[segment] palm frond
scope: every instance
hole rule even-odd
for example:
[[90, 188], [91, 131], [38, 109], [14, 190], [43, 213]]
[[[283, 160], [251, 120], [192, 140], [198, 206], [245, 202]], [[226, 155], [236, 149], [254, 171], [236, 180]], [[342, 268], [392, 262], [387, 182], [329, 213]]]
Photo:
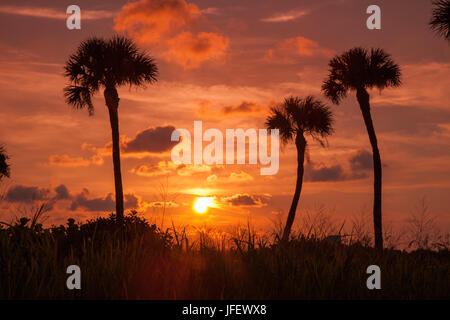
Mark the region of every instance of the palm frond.
[[438, 0], [433, 2], [433, 7], [432, 16], [429, 24], [432, 30], [436, 32], [440, 36], [441, 36], [445, 39], [450, 41], [450, 0]]
[[396, 87], [401, 85], [401, 74], [400, 67], [396, 64], [392, 60], [390, 55], [385, 52], [381, 49], [377, 48], [371, 50], [369, 67], [370, 81], [368, 84], [369, 87], [374, 86], [381, 90], [387, 87]]
[[[319, 137], [323, 139], [330, 135], [334, 132], [333, 123], [334, 125], [334, 118], [331, 109], [320, 101], [311, 96], [309, 96], [304, 99], [304, 108], [307, 114], [307, 118], [305, 119], [304, 130], [308, 133], [314, 138], [319, 141]], [[319, 142], [323, 145], [325, 143]]]
[[401, 85], [401, 72], [399, 67], [384, 50], [378, 48], [369, 50], [359, 47], [355, 47], [331, 59], [329, 63], [329, 73], [322, 86], [322, 91], [333, 103], [338, 104], [347, 95], [349, 90], [354, 90], [365, 89], [375, 87], [381, 90], [387, 87], [395, 87]]
[[94, 109], [91, 98], [91, 92], [89, 88], [84, 86], [70, 85], [64, 88], [64, 95], [66, 99], [66, 103], [72, 106], [76, 109], [80, 109], [87, 108], [89, 113], [89, 115], [93, 115]]
[[333, 133], [333, 125], [334, 121], [332, 113], [328, 106], [311, 96], [303, 98], [291, 96], [284, 100], [283, 104], [277, 107], [271, 109], [271, 112], [267, 119], [266, 124], [267, 128], [276, 128], [280, 130], [280, 135], [284, 144], [288, 142], [298, 135], [308, 134], [314, 139], [318, 141], [321, 145], [325, 146], [326, 137]]
[[269, 129], [278, 129], [279, 131], [282, 144], [286, 144], [293, 139], [295, 132], [293, 125], [289, 116], [283, 106], [271, 107], [270, 113], [266, 120], [266, 127]]
[[76, 53], [70, 56], [64, 68], [65, 72], [64, 75], [70, 79], [75, 85], [81, 85], [88, 86], [91, 90], [96, 91], [100, 88], [98, 87], [105, 82], [105, 74], [107, 67], [105, 63], [105, 57], [107, 46], [106, 42], [101, 38], [94, 37], [82, 42], [78, 48]]
[[110, 76], [114, 78], [114, 83], [117, 85], [129, 84], [128, 85], [142, 86], [147, 82], [152, 83], [157, 80], [158, 70], [153, 58], [149, 57], [145, 52], [140, 52], [134, 42], [128, 38], [121, 36], [115, 36], [108, 42], [107, 58], [107, 62], [111, 69]]
[[10, 177], [10, 167], [8, 162], [9, 158], [9, 157], [7, 154], [4, 146], [0, 145], [0, 181], [3, 176]]
[[111, 87], [115, 88], [118, 86], [127, 84], [129, 85], [142, 86], [146, 83], [152, 83], [157, 80], [158, 70], [156, 64], [153, 59], [144, 52], [140, 52], [132, 40], [121, 36], [115, 36], [108, 41], [101, 38], [94, 37], [81, 42], [76, 52], [70, 56], [64, 68], [64, 74], [70, 81], [69, 85], [63, 90], [66, 98], [66, 102], [71, 105], [76, 109], [87, 108], [91, 115], [94, 109], [92, 102], [92, 96], [101, 88]]

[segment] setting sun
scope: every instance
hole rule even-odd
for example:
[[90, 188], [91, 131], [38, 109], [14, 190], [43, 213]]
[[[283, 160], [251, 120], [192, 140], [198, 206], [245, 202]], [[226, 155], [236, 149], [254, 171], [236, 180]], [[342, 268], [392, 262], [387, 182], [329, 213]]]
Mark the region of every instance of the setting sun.
[[207, 211], [208, 207], [212, 207], [213, 205], [211, 198], [207, 197], [201, 197], [197, 199], [194, 204], [194, 210], [198, 213], [204, 213]]

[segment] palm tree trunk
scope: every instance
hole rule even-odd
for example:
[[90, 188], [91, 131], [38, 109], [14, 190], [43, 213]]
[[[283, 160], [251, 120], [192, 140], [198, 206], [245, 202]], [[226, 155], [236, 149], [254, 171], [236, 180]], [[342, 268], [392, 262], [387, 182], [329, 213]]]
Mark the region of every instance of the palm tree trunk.
[[374, 224], [375, 246], [376, 248], [381, 250], [383, 247], [382, 222], [382, 169], [380, 153], [378, 148], [376, 135], [371, 117], [369, 95], [365, 89], [359, 89], [357, 92], [357, 97], [369, 137], [372, 148], [373, 158], [374, 180], [374, 194], [373, 217]]
[[297, 159], [298, 163], [297, 172], [297, 178], [295, 191], [294, 195], [285, 226], [282, 237], [282, 242], [288, 242], [291, 230], [295, 217], [296, 211], [300, 196], [302, 188], [303, 177], [304, 171], [304, 160], [306, 145], [306, 140], [302, 133], [298, 133], [296, 137]]
[[112, 142], [113, 152], [112, 152], [114, 172], [115, 187], [116, 207], [116, 213], [117, 221], [119, 224], [123, 223], [124, 217], [123, 191], [122, 182], [121, 171], [120, 156], [119, 133], [118, 107], [119, 101], [117, 90], [113, 87], [107, 87], [104, 92], [105, 100], [109, 111], [110, 121], [112, 132]]

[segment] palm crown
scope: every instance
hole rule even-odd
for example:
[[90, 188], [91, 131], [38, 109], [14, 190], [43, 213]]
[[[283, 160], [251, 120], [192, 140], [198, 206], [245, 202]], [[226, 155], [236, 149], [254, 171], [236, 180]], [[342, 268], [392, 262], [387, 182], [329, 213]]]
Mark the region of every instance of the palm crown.
[[401, 74], [399, 66], [393, 62], [389, 54], [380, 49], [372, 49], [369, 51], [363, 48], [358, 47], [349, 50], [341, 55], [333, 58], [329, 63], [329, 75], [322, 87], [323, 93], [335, 103], [338, 104], [342, 99], [346, 97], [349, 90], [369, 89], [375, 87], [381, 90], [387, 87], [398, 87], [401, 83], [400, 78]]
[[0, 146], [0, 181], [3, 176], [9, 177], [10, 172], [10, 168], [8, 162], [8, 158], [9, 158], [3, 146]]
[[443, 37], [448, 40], [450, 40], [450, 0], [438, 0], [433, 2], [434, 8], [433, 7], [432, 17], [429, 23], [432, 29], [439, 35]]
[[91, 38], [81, 43], [76, 53], [70, 56], [65, 66], [65, 75], [70, 79], [71, 84], [64, 89], [67, 103], [79, 109], [86, 107], [91, 115], [94, 109], [91, 98], [101, 88], [110, 88], [123, 85], [136, 86], [143, 86], [147, 82], [151, 83], [155, 81], [158, 73], [157, 67], [152, 58], [140, 51], [130, 39], [119, 36], [114, 36], [111, 40], [107, 41], [101, 38]]
[[303, 99], [291, 96], [285, 99], [284, 103], [279, 106], [271, 108], [271, 112], [266, 121], [266, 126], [270, 129], [279, 129], [281, 142], [286, 143], [294, 139], [297, 134], [308, 134], [318, 141], [323, 145], [323, 139], [333, 132], [333, 117], [329, 108], [321, 102], [310, 95]]

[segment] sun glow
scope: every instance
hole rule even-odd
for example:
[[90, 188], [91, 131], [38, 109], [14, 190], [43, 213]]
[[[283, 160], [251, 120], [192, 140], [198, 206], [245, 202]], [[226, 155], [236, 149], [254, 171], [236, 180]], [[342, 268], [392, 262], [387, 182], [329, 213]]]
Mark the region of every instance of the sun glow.
[[212, 207], [214, 205], [212, 199], [208, 197], [200, 197], [198, 198], [197, 198], [194, 204], [194, 210], [198, 213], [202, 214], [206, 212], [208, 208], [208, 207]]

